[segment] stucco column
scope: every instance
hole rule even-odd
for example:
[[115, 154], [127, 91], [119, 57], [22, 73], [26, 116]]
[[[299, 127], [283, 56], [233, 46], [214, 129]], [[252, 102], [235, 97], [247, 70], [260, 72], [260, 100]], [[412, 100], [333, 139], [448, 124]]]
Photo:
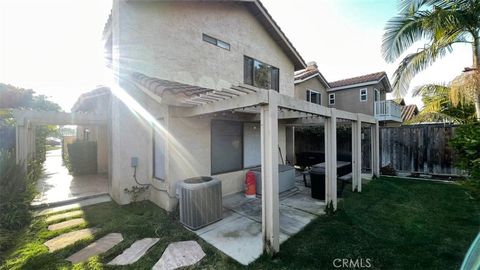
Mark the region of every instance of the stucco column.
[[352, 121], [352, 191], [355, 191], [355, 188], [360, 193], [362, 188], [361, 171], [361, 125], [362, 125], [360, 120]]
[[263, 246], [263, 250], [270, 254], [273, 254], [279, 251], [279, 206], [278, 183], [278, 106], [277, 93], [269, 90], [269, 104], [261, 106], [261, 151], [262, 167], [261, 171], [262, 175], [262, 224]]
[[337, 206], [337, 158], [336, 121], [336, 111], [333, 107], [331, 110], [331, 117], [327, 117], [325, 120], [325, 167], [326, 171], [325, 175], [326, 179], [326, 195], [325, 200], [326, 204], [332, 203], [334, 210], [336, 210]]
[[371, 159], [372, 165], [371, 163], [372, 173], [373, 175], [379, 177], [380, 175], [380, 170], [379, 165], [380, 167], [379, 155], [380, 157], [379, 148], [380, 143], [379, 140], [379, 123], [377, 120], [376, 123], [371, 125]]

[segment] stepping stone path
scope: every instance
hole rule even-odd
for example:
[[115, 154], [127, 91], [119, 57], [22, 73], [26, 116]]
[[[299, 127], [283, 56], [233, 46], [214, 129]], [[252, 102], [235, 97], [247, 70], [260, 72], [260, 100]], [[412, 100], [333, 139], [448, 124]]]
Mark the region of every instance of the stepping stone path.
[[153, 266], [152, 270], [160, 270], [175, 269], [192, 265], [198, 262], [206, 255], [200, 246], [196, 241], [185, 241], [179, 242], [172, 243], [168, 245], [159, 261]]
[[85, 223], [85, 220], [82, 218], [75, 218], [77, 219], [73, 219], [58, 223], [54, 224], [48, 226], [48, 230], [50, 230], [51, 231], [64, 229], [80, 225]]
[[88, 228], [86, 229], [85, 229], [74, 231], [68, 233], [62, 234], [52, 239], [51, 239], [44, 243], [44, 245], [48, 247], [50, 253], [68, 246], [80, 240], [93, 236], [93, 234], [99, 229], [95, 228]]
[[60, 214], [53, 215], [47, 218], [46, 217], [46, 222], [50, 223], [58, 220], [66, 219], [74, 217], [77, 217], [83, 214], [84, 212], [81, 210], [75, 210], [77, 211], [73, 211]]
[[107, 264], [109, 265], [126, 265], [134, 263], [139, 260], [143, 256], [144, 256], [149, 249], [159, 241], [159, 238], [143, 238], [145, 239], [135, 241], [128, 249], [124, 250], [122, 254], [119, 255]]
[[78, 263], [86, 261], [91, 257], [98, 255], [107, 251], [122, 241], [123, 241], [123, 236], [119, 233], [110, 233], [91, 244], [67, 258], [67, 260], [73, 263]]

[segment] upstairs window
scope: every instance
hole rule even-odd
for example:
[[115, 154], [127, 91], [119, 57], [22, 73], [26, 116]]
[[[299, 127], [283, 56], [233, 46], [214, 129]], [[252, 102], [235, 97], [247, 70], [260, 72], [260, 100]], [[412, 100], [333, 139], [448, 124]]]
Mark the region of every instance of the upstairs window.
[[361, 89], [360, 90], [360, 101], [367, 101], [367, 88], [363, 88]]
[[203, 34], [203, 41], [214, 45], [224, 49], [226, 50], [230, 50], [230, 44], [221, 40], [215, 38], [205, 34]]
[[329, 105], [334, 105], [335, 103], [335, 93], [331, 93], [330, 95], [329, 93]]
[[279, 69], [270, 65], [264, 63], [252, 58], [245, 56], [244, 59], [244, 83], [250, 85], [261, 88], [267, 89], [271, 89], [279, 91]]
[[319, 92], [311, 90], [307, 90], [306, 95], [306, 100], [309, 102], [317, 104], [321, 104], [321, 94]]

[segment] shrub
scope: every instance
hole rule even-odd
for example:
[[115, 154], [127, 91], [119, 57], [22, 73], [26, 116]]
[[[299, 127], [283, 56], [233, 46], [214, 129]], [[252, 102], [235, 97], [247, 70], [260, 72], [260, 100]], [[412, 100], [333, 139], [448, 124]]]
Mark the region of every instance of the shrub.
[[457, 160], [456, 165], [460, 168], [468, 171], [472, 179], [479, 180], [480, 182], [480, 123], [472, 123], [474, 124], [469, 124], [458, 127], [455, 131], [455, 135], [450, 142], [451, 145], [454, 149], [457, 155]]
[[12, 230], [21, 228], [28, 224], [30, 220], [29, 205], [35, 194], [34, 187], [36, 181], [39, 177], [41, 173], [41, 163], [33, 161], [28, 165], [27, 174], [25, 171], [22, 164], [16, 164], [15, 156], [11, 151], [1, 150], [0, 155], [0, 229], [7, 229]]
[[96, 142], [90, 141], [80, 141], [67, 145], [68, 149], [69, 170], [70, 168], [73, 175], [78, 175], [93, 174], [97, 173], [97, 146]]

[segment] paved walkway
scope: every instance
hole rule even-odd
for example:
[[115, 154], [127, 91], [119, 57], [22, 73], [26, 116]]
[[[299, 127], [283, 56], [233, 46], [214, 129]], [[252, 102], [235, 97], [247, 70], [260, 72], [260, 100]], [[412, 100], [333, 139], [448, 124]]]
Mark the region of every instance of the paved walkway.
[[44, 164], [45, 176], [38, 181], [36, 188], [39, 193], [32, 203], [32, 205], [39, 205], [55, 203], [109, 192], [108, 191], [108, 177], [105, 175], [96, 175], [74, 176], [70, 175], [68, 169], [64, 166], [61, 154], [61, 149], [48, 151], [46, 155], [46, 160]]

